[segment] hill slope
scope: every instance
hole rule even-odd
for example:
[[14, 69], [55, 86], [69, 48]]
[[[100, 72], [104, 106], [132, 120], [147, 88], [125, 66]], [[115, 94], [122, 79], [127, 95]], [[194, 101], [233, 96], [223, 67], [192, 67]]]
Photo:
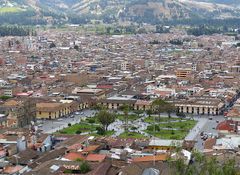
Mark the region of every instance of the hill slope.
[[237, 0], [201, 0], [201, 2], [198, 0], [0, 0], [0, 17], [5, 14], [22, 13], [28, 11], [32, 11], [33, 13], [32, 18], [52, 23], [55, 22], [67, 21], [72, 22], [87, 22], [92, 19], [98, 19], [103, 20], [106, 22], [116, 22], [120, 20], [139, 22], [145, 22], [156, 23], [163, 20], [190, 19], [217, 19], [240, 18], [240, 9], [236, 7]]

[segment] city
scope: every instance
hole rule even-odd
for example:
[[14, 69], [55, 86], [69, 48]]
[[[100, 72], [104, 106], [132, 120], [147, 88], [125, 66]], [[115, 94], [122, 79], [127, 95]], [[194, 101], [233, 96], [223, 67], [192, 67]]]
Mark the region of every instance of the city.
[[[120, 26], [92, 19], [86, 24], [60, 23], [58, 18], [64, 18], [60, 15], [55, 19], [47, 18], [47, 21], [56, 21], [46, 25], [38, 24], [33, 27], [8, 26], [0, 25], [0, 161], [0, 174], [47, 175], [79, 174], [98, 175], [240, 175], [240, 51], [240, 26], [222, 27], [217, 30], [215, 25], [194, 27], [190, 25], [160, 25], [132, 22], [134, 24]], [[0, 22], [2, 10], [12, 10], [15, 4], [6, 1], [4, 5], [0, 4]], [[238, 7], [234, 14], [240, 14]]]

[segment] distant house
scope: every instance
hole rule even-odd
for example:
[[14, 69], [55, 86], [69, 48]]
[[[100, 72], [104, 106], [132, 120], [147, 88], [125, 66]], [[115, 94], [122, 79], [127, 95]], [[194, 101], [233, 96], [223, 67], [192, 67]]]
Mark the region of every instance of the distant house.
[[148, 148], [152, 149], [163, 150], [170, 150], [179, 146], [182, 147], [184, 141], [182, 140], [174, 140], [158, 139], [151, 139], [149, 143]]
[[226, 134], [234, 133], [237, 132], [238, 126], [238, 122], [236, 122], [232, 120], [226, 120], [221, 122], [217, 125], [216, 129], [219, 133]]

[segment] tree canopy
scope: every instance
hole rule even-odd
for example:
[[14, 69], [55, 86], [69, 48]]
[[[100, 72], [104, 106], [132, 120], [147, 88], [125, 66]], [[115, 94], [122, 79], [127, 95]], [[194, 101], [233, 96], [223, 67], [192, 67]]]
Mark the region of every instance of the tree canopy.
[[114, 122], [116, 117], [114, 116], [116, 115], [105, 110], [101, 110], [97, 115], [97, 117], [98, 121], [102, 124], [105, 131], [107, 131], [109, 125]]

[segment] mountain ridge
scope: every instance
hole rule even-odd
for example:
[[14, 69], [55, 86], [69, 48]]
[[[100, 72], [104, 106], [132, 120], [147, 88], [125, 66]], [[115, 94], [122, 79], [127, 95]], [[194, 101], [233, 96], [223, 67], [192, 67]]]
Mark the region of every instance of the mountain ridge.
[[193, 0], [0, 0], [0, 15], [4, 13], [1, 13], [5, 7], [5, 14], [8, 9], [10, 13], [14, 13], [14, 8], [22, 9], [24, 11], [30, 10], [34, 11], [35, 17], [46, 19], [49, 21], [68, 22], [88, 22], [93, 19], [102, 20], [105, 22], [109, 23], [121, 21], [142, 22], [149, 23], [157, 23], [157, 21], [183, 19], [217, 19], [240, 18], [240, 9], [236, 7], [237, 1], [233, 0], [228, 1], [222, 0], [203, 0], [199, 1]]

